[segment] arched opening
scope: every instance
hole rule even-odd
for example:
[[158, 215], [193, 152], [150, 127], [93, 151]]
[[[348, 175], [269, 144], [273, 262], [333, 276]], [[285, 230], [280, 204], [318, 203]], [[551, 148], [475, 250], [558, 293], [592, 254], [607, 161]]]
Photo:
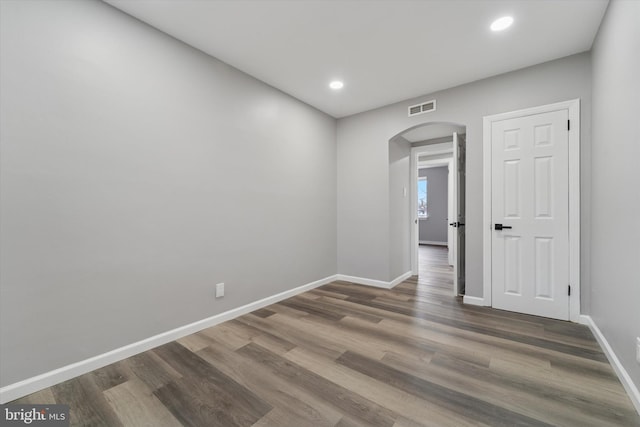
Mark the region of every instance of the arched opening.
[[428, 260], [446, 256], [443, 266], [451, 268], [451, 290], [454, 295], [463, 295], [465, 291], [465, 180], [466, 126], [458, 123], [448, 122], [426, 122], [406, 129], [389, 139], [389, 181], [391, 264], [392, 273], [406, 269], [408, 264], [413, 275], [430, 275], [436, 267]]

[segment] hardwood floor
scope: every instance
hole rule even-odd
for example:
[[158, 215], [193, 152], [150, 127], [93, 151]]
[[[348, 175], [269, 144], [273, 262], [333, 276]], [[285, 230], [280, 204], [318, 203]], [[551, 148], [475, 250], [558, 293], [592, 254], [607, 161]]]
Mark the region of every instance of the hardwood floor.
[[338, 281], [224, 323], [20, 399], [14, 403], [69, 403], [72, 425], [95, 426], [319, 426], [559, 426], [640, 426], [640, 419], [597, 343], [586, 326], [485, 308], [462, 305], [460, 298], [453, 297], [452, 276], [444, 247], [420, 247], [420, 274], [389, 291]]

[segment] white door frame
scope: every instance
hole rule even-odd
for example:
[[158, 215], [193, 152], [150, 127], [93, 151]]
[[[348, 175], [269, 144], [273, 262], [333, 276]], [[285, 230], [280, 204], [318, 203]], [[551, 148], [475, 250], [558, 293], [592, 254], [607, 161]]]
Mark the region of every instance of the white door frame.
[[569, 146], [569, 284], [571, 288], [571, 294], [569, 298], [569, 319], [574, 322], [579, 322], [580, 314], [580, 99], [572, 100], [483, 117], [483, 265], [483, 292], [482, 305], [492, 306], [492, 220], [491, 216], [492, 198], [491, 190], [492, 168], [492, 153], [491, 130], [493, 122], [531, 115], [567, 109], [570, 122], [570, 128], [568, 141]]
[[411, 211], [410, 217], [411, 225], [410, 251], [411, 257], [411, 270], [413, 275], [418, 275], [419, 271], [418, 258], [418, 242], [419, 242], [417, 210], [417, 199], [415, 196], [417, 193], [418, 167], [418, 156], [449, 154], [453, 153], [453, 146], [451, 142], [446, 143], [442, 143], [420, 146], [411, 148], [411, 185], [410, 189], [411, 193], [410, 201]]

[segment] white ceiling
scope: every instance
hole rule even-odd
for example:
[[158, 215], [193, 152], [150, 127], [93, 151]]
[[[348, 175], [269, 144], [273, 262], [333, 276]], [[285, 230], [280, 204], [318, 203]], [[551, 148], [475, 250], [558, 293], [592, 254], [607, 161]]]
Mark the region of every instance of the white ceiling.
[[[342, 117], [450, 87], [569, 55], [589, 50], [609, 0], [276, 0], [104, 0], [111, 5], [335, 117]], [[502, 15], [512, 15], [515, 21], [511, 28], [501, 33], [490, 32], [489, 24]], [[333, 79], [344, 79], [345, 86], [339, 93], [328, 89], [328, 82]]]

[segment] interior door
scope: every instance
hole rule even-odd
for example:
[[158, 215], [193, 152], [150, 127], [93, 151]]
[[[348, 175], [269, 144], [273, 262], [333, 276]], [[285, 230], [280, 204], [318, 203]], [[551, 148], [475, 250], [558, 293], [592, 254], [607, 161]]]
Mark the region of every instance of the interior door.
[[449, 248], [449, 255], [450, 265], [453, 259], [453, 289], [454, 295], [465, 295], [465, 196], [466, 166], [465, 162], [466, 156], [466, 142], [464, 136], [453, 133], [453, 158], [451, 164], [449, 185], [453, 187], [452, 208], [452, 213], [449, 217], [449, 230], [451, 234], [451, 240], [453, 243]]
[[458, 234], [459, 230], [457, 225], [458, 219], [458, 198], [457, 193], [459, 177], [458, 170], [458, 153], [459, 149], [458, 140], [458, 135], [454, 131], [453, 136], [453, 154], [452, 169], [449, 171], [452, 178], [450, 182], [452, 183], [454, 191], [452, 205], [452, 216], [449, 220], [449, 228], [452, 234], [452, 240], [453, 244], [449, 247], [449, 254], [453, 261], [453, 291], [454, 295], [458, 295], [458, 271], [459, 267], [458, 256], [458, 247], [459, 243], [458, 238]]
[[[455, 191], [453, 183], [453, 159], [448, 162], [448, 187], [447, 196], [448, 204], [447, 223], [450, 224], [454, 221], [454, 203]], [[448, 228], [447, 238], [448, 256], [448, 264], [453, 267], [454, 264], [454, 252], [452, 249], [454, 242], [454, 228], [450, 225]]]
[[457, 179], [456, 186], [454, 189], [457, 209], [456, 213], [457, 217], [457, 227], [455, 227], [457, 234], [456, 238], [457, 242], [456, 249], [456, 294], [461, 295], [465, 295], [465, 253], [466, 229], [465, 225], [466, 207], [465, 199], [466, 195], [466, 139], [465, 135], [458, 135], [454, 140], [455, 153], [454, 162], [457, 166], [456, 175]]
[[492, 194], [492, 298], [494, 307], [507, 310], [566, 320], [569, 318], [569, 305], [568, 286], [569, 282], [568, 193], [568, 110], [557, 111], [493, 122], [491, 130], [492, 162], [491, 184]]

